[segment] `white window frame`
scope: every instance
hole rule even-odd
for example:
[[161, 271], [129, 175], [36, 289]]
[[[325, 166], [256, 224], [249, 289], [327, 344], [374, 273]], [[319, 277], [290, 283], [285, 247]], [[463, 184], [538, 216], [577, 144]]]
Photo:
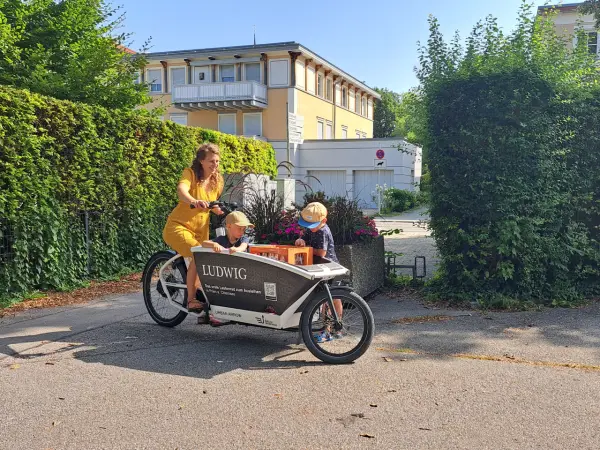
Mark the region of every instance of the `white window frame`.
[[347, 109], [348, 107], [348, 88], [344, 86], [341, 89], [341, 106]]
[[134, 84], [141, 84], [141, 71], [137, 70], [135, 73]]
[[234, 123], [234, 131], [233, 135], [237, 135], [237, 114], [235, 113], [225, 113], [223, 114], [218, 114], [218, 131], [223, 133], [230, 134], [232, 134], [221, 130], [221, 125], [220, 121], [222, 116], [233, 116], [234, 120], [233, 125]]
[[[317, 90], [316, 95], [321, 98], [324, 98], [324, 77], [322, 73], [318, 72], [316, 76], [317, 76], [316, 82], [317, 84]], [[319, 80], [321, 80], [321, 83], [319, 83]]]
[[[269, 87], [289, 87], [291, 78], [291, 73], [290, 66], [291, 60], [284, 58], [279, 58], [277, 59], [269, 59], [269, 74], [268, 79]], [[285, 62], [286, 64], [287, 79], [285, 84], [273, 84], [273, 75], [272, 64], [277, 62]]]
[[[259, 69], [259, 78], [258, 83], [262, 83], [263, 76], [262, 73], [262, 64], [259, 62], [254, 62], [250, 63], [244, 63], [243, 73], [244, 79], [244, 81], [251, 81], [247, 79], [247, 66], [251, 64], [254, 65], [258, 65]], [[255, 80], [250, 80], [253, 81], [257, 81]]]
[[188, 74], [187, 72], [187, 68], [184, 64], [180, 66], [175, 66], [169, 67], [169, 87], [170, 91], [172, 91], [174, 78], [173, 77], [173, 70], [182, 69], [184, 70], [184, 81], [183, 85], [187, 85], [187, 78]]
[[[219, 65], [219, 71], [218, 69], [219, 74], [218, 78], [219, 82], [225, 83], [234, 82], [236, 81], [236, 68], [235, 64], [222, 64], [224, 65]], [[223, 81], [223, 78], [222, 73], [223, 67], [232, 67], [233, 69], [233, 80], [231, 81]]]
[[325, 139], [329, 139], [327, 140], [333, 139], [333, 126], [332, 122], [328, 121], [326, 121], [325, 126]]
[[[164, 85], [164, 77], [163, 68], [161, 67], [157, 67], [155, 68], [147, 68], [145, 72], [145, 78], [149, 84], [150, 92], [152, 94], [164, 93], [165, 86]], [[159, 77], [161, 89], [160, 90], [152, 91], [152, 83], [150, 82], [150, 78], [148, 74], [151, 71], [159, 71], [160, 73], [160, 77]], [[159, 83], [155, 83], [153, 84], [157, 84]]]
[[[187, 126], [188, 120], [188, 114], [186, 113], [171, 113], [169, 116], [169, 120], [173, 122], [183, 126]], [[181, 118], [185, 117], [185, 123], [181, 123], [175, 120], [174, 121], [174, 117]]]
[[325, 80], [325, 96], [326, 100], [333, 101], [333, 79], [328, 77]]
[[[317, 122], [317, 138], [315, 139], [322, 140], [324, 139], [325, 129], [325, 121], [322, 119], [318, 119]], [[320, 138], [319, 135], [319, 130], [320, 132]]]
[[[256, 112], [252, 113], [243, 113], [243, 135], [246, 136], [262, 136], [263, 130], [263, 125], [262, 112]], [[248, 117], [249, 116], [259, 116], [260, 120], [260, 130], [259, 134], [248, 134], [246, 128], [246, 117]]]
[[348, 131], [348, 130], [347, 126], [341, 125], [342, 134], [341, 138], [343, 139], [347, 139]]
[[366, 117], [366, 116], [367, 110], [366, 112], [367, 106], [367, 102], [366, 97], [363, 97], [361, 100], [361, 115]]

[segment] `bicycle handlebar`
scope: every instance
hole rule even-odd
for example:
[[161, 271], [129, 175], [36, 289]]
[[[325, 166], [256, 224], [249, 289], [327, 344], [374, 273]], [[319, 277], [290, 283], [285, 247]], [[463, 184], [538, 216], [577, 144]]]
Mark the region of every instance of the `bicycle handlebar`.
[[[231, 212], [237, 209], [238, 207], [237, 203], [233, 202], [229, 203], [230, 202], [218, 201], [214, 201], [209, 203], [209, 205], [208, 209], [210, 210], [216, 206], [217, 206], [224, 212], [224, 216]], [[195, 204], [190, 204], [190, 208], [193, 209], [195, 208]]]

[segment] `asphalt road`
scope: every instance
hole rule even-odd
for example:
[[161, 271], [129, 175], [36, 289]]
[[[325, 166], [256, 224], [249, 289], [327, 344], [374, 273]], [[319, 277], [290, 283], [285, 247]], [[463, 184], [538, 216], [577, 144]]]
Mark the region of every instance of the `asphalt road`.
[[[146, 313], [140, 294], [100, 299], [77, 307], [38, 310], [0, 319], [0, 449], [265, 449], [329, 449], [352, 448], [416, 449], [599, 449], [600, 443], [598, 420], [600, 413], [600, 308], [597, 304], [580, 309], [517, 313], [483, 313], [425, 308], [416, 299], [379, 297], [371, 302], [377, 325], [376, 337], [370, 350], [354, 364], [336, 367], [319, 363], [304, 347], [295, 345], [296, 334], [237, 326], [214, 328], [196, 325], [191, 318], [175, 329], [157, 327]], [[405, 319], [424, 315], [435, 316], [429, 321]]]

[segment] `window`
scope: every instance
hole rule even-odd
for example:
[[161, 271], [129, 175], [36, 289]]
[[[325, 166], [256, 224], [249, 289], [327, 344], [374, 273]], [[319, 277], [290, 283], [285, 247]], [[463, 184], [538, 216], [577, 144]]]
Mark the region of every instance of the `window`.
[[218, 119], [218, 130], [223, 133], [235, 135], [236, 133], [236, 114], [219, 114]]
[[590, 54], [597, 54], [598, 52], [598, 34], [595, 30], [594, 32], [588, 32], [587, 35], [587, 42], [588, 50]]
[[243, 113], [243, 135], [248, 136], [262, 136], [262, 113]]
[[140, 84], [141, 82], [141, 75], [140, 71], [136, 71], [134, 74], [134, 84]]
[[277, 59], [279, 60], [269, 60], [269, 86], [274, 87], [283, 87], [289, 85], [289, 60]]
[[347, 96], [348, 92], [346, 87], [342, 87], [342, 92], [341, 103], [342, 107], [347, 108], [347, 105], [348, 101]]
[[322, 140], [324, 135], [324, 122], [321, 120], [320, 119], [317, 123], [317, 139], [318, 139]]
[[323, 97], [323, 76], [322, 74], [318, 74], [317, 77], [317, 94], [319, 97]]
[[333, 98], [333, 88], [332, 81], [331, 79], [327, 79], [326, 82], [326, 99], [331, 101]]
[[343, 139], [347, 139], [348, 131], [347, 127], [343, 126], [342, 127], [342, 134], [341, 138]]
[[361, 98], [359, 93], [357, 93], [355, 97], [355, 111], [358, 115], [360, 112]]
[[171, 114], [169, 118], [169, 120], [181, 125], [187, 126], [187, 113], [178, 113], [176, 114]]
[[260, 63], [247, 63], [249, 64], [245, 64], [245, 80], [248, 81], [255, 81], [259, 83], [260, 83], [261, 79], [261, 76]]
[[221, 82], [234, 82], [235, 80], [235, 74], [234, 65], [221, 65], [220, 68], [220, 74]]
[[367, 102], [366, 98], [363, 98], [362, 100], [362, 104], [361, 115], [366, 116], [367, 112]]
[[150, 92], [162, 92], [162, 69], [147, 69], [147, 79], [150, 86]]
[[186, 68], [184, 67], [180, 67], [176, 68], [171, 68], [171, 88], [175, 86], [182, 85], [186, 84]]
[[332, 123], [328, 122], [327, 121], [326, 128], [326, 139], [332, 139]]

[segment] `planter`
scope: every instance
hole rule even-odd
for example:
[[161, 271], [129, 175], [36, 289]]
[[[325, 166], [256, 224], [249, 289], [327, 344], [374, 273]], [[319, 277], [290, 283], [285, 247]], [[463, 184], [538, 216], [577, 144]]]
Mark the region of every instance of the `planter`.
[[350, 245], [336, 246], [336, 251], [340, 264], [349, 269], [353, 287], [356, 292], [363, 297], [373, 292], [384, 285], [385, 260], [384, 251], [384, 241], [383, 236], [379, 236], [373, 240], [367, 243], [358, 243]]

